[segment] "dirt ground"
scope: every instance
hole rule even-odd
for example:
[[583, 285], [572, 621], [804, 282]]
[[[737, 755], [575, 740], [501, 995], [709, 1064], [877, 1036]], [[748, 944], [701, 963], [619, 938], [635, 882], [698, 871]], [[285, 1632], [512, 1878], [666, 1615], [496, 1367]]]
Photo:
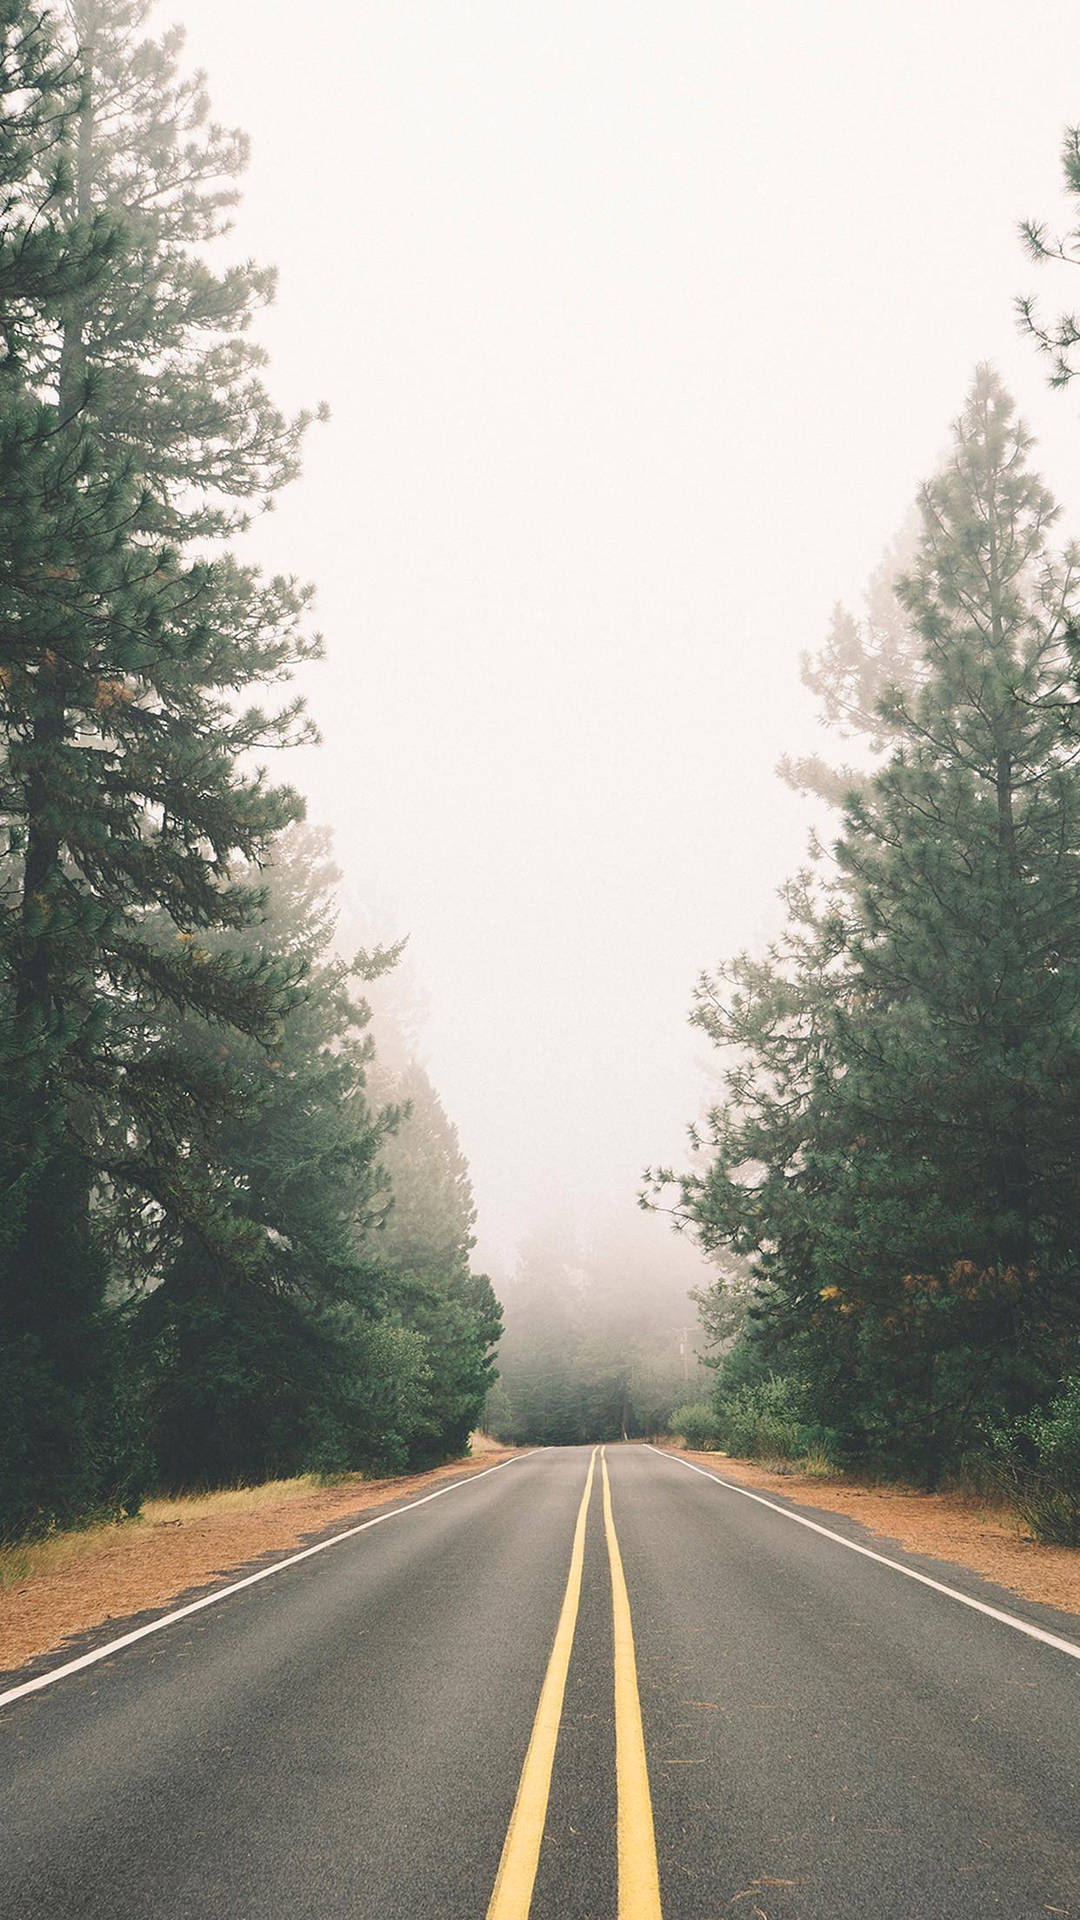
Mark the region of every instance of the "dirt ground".
[[1018, 1518], [1005, 1509], [995, 1509], [975, 1499], [954, 1493], [925, 1494], [893, 1486], [870, 1487], [843, 1480], [830, 1480], [793, 1470], [779, 1473], [745, 1460], [733, 1459], [716, 1452], [687, 1452], [684, 1456], [723, 1477], [763, 1492], [781, 1494], [805, 1506], [847, 1514], [884, 1539], [913, 1552], [964, 1566], [1030, 1600], [1080, 1614], [1080, 1549], [1054, 1547], [1031, 1540]]
[[51, 1567], [46, 1546], [42, 1567], [0, 1589], [0, 1672], [9, 1671], [86, 1630], [164, 1604], [186, 1590], [209, 1585], [263, 1554], [302, 1546], [306, 1540], [375, 1506], [432, 1490], [444, 1481], [485, 1470], [510, 1457], [515, 1449], [493, 1449], [422, 1474], [366, 1482], [355, 1478], [335, 1487], [288, 1486], [239, 1492], [184, 1501], [149, 1503], [143, 1519], [64, 1538], [72, 1556]]

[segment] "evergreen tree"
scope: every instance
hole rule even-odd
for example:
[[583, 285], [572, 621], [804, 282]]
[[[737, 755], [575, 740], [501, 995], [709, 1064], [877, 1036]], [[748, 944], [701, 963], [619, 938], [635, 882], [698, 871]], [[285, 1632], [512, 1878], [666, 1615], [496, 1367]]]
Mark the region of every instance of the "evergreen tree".
[[409, 1455], [415, 1462], [463, 1453], [471, 1430], [478, 1424], [494, 1375], [494, 1354], [502, 1329], [501, 1311], [489, 1278], [470, 1269], [475, 1210], [467, 1166], [456, 1132], [423, 1069], [414, 1060], [393, 1085], [393, 1098], [404, 1109], [400, 1127], [383, 1145], [382, 1159], [391, 1183], [394, 1200], [379, 1237], [378, 1256], [384, 1287], [384, 1310], [390, 1319], [423, 1337], [430, 1375], [423, 1424], [413, 1437]]
[[[97, 558], [111, 503], [76, 442], [57, 446], [55, 409], [41, 402], [42, 342], [54, 335], [66, 305], [98, 288], [117, 258], [118, 234], [107, 214], [73, 221], [64, 212], [70, 185], [68, 143], [82, 97], [80, 72], [50, 10], [7, 0], [0, 9], [0, 805], [7, 794], [22, 741], [11, 723], [19, 708], [27, 639], [40, 605], [54, 592], [74, 549]], [[61, 1114], [48, 1111], [25, 1046], [26, 982], [11, 963], [18, 955], [24, 859], [17, 832], [0, 840], [0, 947], [0, 1065], [6, 1092], [0, 1111], [0, 1534], [23, 1529], [49, 1510], [62, 1486], [61, 1510], [81, 1511], [106, 1499], [122, 1505], [135, 1495], [135, 1467], [118, 1367], [115, 1331], [103, 1310], [104, 1271], [82, 1228], [86, 1207], [77, 1158], [69, 1153]], [[30, 1288], [4, 1282], [30, 1264]], [[56, 499], [62, 484], [68, 488], [62, 513]], [[36, 718], [25, 713], [26, 731], [32, 736]]]
[[834, 729], [843, 740], [856, 742], [862, 764], [831, 766], [819, 755], [781, 760], [778, 771], [787, 784], [841, 808], [848, 793], [864, 791], [894, 741], [894, 726], [885, 696], [914, 693], [923, 675], [922, 641], [898, 593], [897, 582], [913, 558], [918, 538], [914, 515], [888, 550], [867, 586], [863, 617], [859, 620], [840, 604], [835, 608], [825, 644], [815, 655], [805, 651], [801, 658], [801, 681], [817, 698], [822, 722]]
[[116, 257], [118, 238], [114, 223], [106, 214], [94, 216], [80, 229], [61, 213], [71, 185], [68, 155], [72, 120], [81, 102], [79, 65], [63, 42], [53, 8], [26, 0], [0, 0], [0, 372], [6, 409], [30, 398], [24, 383], [46, 320], [56, 317], [60, 300], [74, 298], [100, 283]]
[[[125, 1241], [125, 1267], [138, 1251], [151, 1292], [137, 1311], [136, 1340], [149, 1376], [151, 1440], [159, 1471], [171, 1485], [203, 1484], [298, 1471], [314, 1464], [359, 1467], [403, 1458], [429, 1376], [424, 1343], [375, 1326], [383, 1308], [373, 1232], [388, 1203], [389, 1181], [376, 1156], [401, 1117], [393, 1107], [373, 1112], [365, 1089], [372, 1050], [366, 1003], [353, 992], [356, 977], [372, 978], [394, 962], [395, 951], [362, 955], [350, 966], [333, 955], [335, 870], [326, 833], [296, 827], [280, 838], [264, 876], [267, 905], [260, 925], [243, 936], [218, 936], [217, 946], [242, 944], [249, 955], [303, 976], [303, 990], [283, 1020], [272, 1056], [256, 1041], [189, 1014], [176, 1020], [174, 1044], [190, 1060], [204, 1059], [208, 1074], [224, 1053], [238, 1095], [197, 1146], [203, 1180], [230, 1210], [231, 1236], [215, 1246], [182, 1221], [165, 1215], [149, 1235], [139, 1209], [114, 1207], [114, 1232]], [[411, 1392], [416, 1416], [401, 1429]]]
[[[1076, 350], [1080, 343], [1080, 315], [1074, 310], [1065, 310], [1052, 321], [1045, 322], [1033, 296], [1021, 296], [1016, 303], [1021, 325], [1049, 361], [1049, 384], [1054, 387], [1067, 386], [1077, 373]], [[1080, 265], [1080, 221], [1079, 217], [1076, 226], [1062, 234], [1052, 234], [1045, 221], [1030, 219], [1021, 222], [1020, 232], [1030, 259], [1040, 263], [1055, 261], [1073, 265]], [[1066, 128], [1062, 141], [1061, 158], [1066, 190], [1076, 207], [1080, 202], [1080, 126]]]
[[932, 1478], [987, 1406], [1023, 1407], [1077, 1335], [1080, 1082], [1080, 714], [1075, 616], [1079, 556], [1051, 557], [1046, 540], [1057, 509], [1025, 461], [1030, 442], [995, 374], [980, 368], [947, 468], [923, 490], [923, 541], [901, 594], [925, 648], [921, 686], [882, 704], [894, 751], [863, 795], [850, 796], [833, 878], [802, 877], [788, 892], [789, 930], [763, 964], [745, 959], [702, 982], [694, 1016], [716, 1042], [741, 1052], [705, 1143], [711, 1166], [681, 1180], [680, 1205], [706, 1243], [753, 1256], [760, 1286], [757, 1308], [776, 1349], [812, 1376], [817, 1408], [851, 1450], [870, 1448]]
[[[301, 810], [294, 793], [272, 787], [250, 754], [300, 736], [297, 705], [272, 715], [240, 703], [248, 687], [280, 679], [318, 647], [305, 631], [306, 592], [286, 579], [264, 580], [220, 546], [294, 471], [304, 421], [283, 421], [263, 390], [247, 325], [272, 291], [272, 277], [249, 265], [213, 272], [198, 249], [223, 231], [245, 143], [209, 123], [203, 83], [177, 78], [178, 33], [144, 40], [145, 0], [74, 0], [50, 54], [75, 81], [48, 158], [46, 293], [29, 288], [6, 335], [19, 393], [5, 404], [7, 487], [0, 509], [11, 536], [0, 584], [3, 750], [0, 811], [7, 837], [7, 908], [0, 933], [5, 1071], [14, 1090], [0, 1142], [0, 1313], [9, 1370], [38, 1369], [29, 1402], [42, 1409], [31, 1451], [45, 1466], [22, 1496], [7, 1465], [6, 1523], [82, 1508], [108, 1495], [107, 1473], [94, 1496], [74, 1467], [90, 1455], [87, 1407], [104, 1378], [94, 1330], [103, 1317], [104, 1266], [95, 1231], [95, 1193], [118, 1186], [225, 1251], [237, 1232], [192, 1148], [233, 1093], [228, 1062], [187, 1058], [170, 1039], [169, 1011], [180, 1009], [271, 1042], [296, 980], [275, 961], [203, 942], [206, 932], [249, 926], [260, 914], [260, 890], [232, 877], [234, 861], [257, 862], [275, 833]], [[27, 203], [41, 197], [47, 178], [39, 156], [39, 177], [8, 196], [4, 264], [19, 254]]]

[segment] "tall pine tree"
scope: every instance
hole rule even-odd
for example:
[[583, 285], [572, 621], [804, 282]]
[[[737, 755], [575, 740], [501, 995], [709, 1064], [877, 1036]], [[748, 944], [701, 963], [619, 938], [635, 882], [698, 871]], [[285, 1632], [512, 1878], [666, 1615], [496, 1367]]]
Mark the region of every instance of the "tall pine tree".
[[883, 699], [891, 757], [862, 794], [850, 796], [833, 877], [789, 889], [789, 930], [773, 955], [703, 979], [694, 1016], [714, 1040], [740, 1053], [704, 1147], [713, 1156], [706, 1172], [683, 1177], [678, 1205], [707, 1242], [754, 1256], [772, 1344], [812, 1378], [819, 1415], [840, 1429], [843, 1441], [934, 1477], [944, 1457], [961, 1449], [978, 1412], [1028, 1401], [1080, 1331], [1076, 1225], [1080, 1212], [1080, 716], [1076, 614], [1080, 559], [1072, 548], [1056, 559], [1047, 544], [1057, 509], [1026, 461], [1030, 442], [995, 374], [982, 367], [956, 433], [951, 461], [922, 494], [922, 543], [901, 593], [924, 650], [917, 692]]
[[502, 1330], [501, 1311], [489, 1278], [470, 1269], [475, 1209], [468, 1169], [456, 1132], [423, 1068], [413, 1060], [386, 1090], [403, 1111], [400, 1127], [384, 1142], [382, 1157], [394, 1198], [375, 1249], [382, 1276], [386, 1317], [423, 1336], [430, 1374], [423, 1424], [411, 1440], [411, 1457], [416, 1461], [451, 1457], [465, 1451], [470, 1430], [478, 1424], [494, 1374], [494, 1351]]
[[[99, 290], [118, 259], [121, 238], [108, 210], [72, 217], [70, 151], [74, 125], [86, 97], [80, 67], [51, 9], [6, 0], [0, 11], [0, 805], [25, 779], [38, 807], [45, 799], [40, 771], [25, 762], [39, 725], [37, 682], [44, 666], [31, 635], [76, 552], [97, 555], [117, 500], [95, 469], [76, 428], [59, 437], [56, 405], [41, 393], [47, 342], [54, 341], [70, 304]], [[103, 1271], [85, 1235], [85, 1201], [68, 1147], [63, 1113], [48, 1100], [38, 1034], [28, 1034], [28, 953], [36, 904], [28, 893], [25, 824], [7, 811], [0, 846], [0, 944], [0, 1067], [5, 1087], [0, 1112], [0, 1533], [21, 1528], [54, 1508], [78, 1512], [105, 1495], [121, 1502], [132, 1494], [132, 1453], [112, 1329], [102, 1311]], [[45, 1263], [63, 1281], [40, 1283]], [[46, 1208], [50, 1192], [57, 1205], [56, 1226]]]
[[148, 1385], [149, 1434], [159, 1472], [170, 1485], [225, 1483], [326, 1466], [355, 1468], [404, 1460], [405, 1446], [419, 1420], [429, 1374], [423, 1340], [386, 1326], [375, 1230], [388, 1205], [389, 1178], [376, 1159], [386, 1135], [400, 1120], [395, 1107], [373, 1111], [365, 1087], [372, 1050], [366, 1002], [355, 993], [356, 978], [373, 978], [395, 960], [396, 950], [361, 956], [350, 966], [330, 951], [336, 924], [331, 891], [339, 876], [328, 858], [328, 834], [298, 826], [280, 837], [267, 872], [267, 908], [263, 922], [242, 936], [245, 946], [304, 973], [304, 993], [286, 1015], [273, 1051], [189, 1012], [176, 1018], [175, 1043], [186, 1055], [216, 1062], [228, 1048], [230, 1075], [241, 1095], [201, 1145], [205, 1180], [217, 1186], [237, 1225], [233, 1242], [214, 1246], [186, 1223], [165, 1217], [146, 1235], [138, 1205], [115, 1206], [114, 1231], [138, 1257], [143, 1298], [137, 1309], [134, 1339]]
[[[249, 689], [280, 679], [318, 647], [305, 628], [306, 592], [287, 579], [264, 580], [221, 544], [295, 472], [304, 420], [284, 421], [265, 394], [248, 325], [272, 292], [272, 276], [247, 264], [216, 272], [199, 251], [225, 229], [245, 142], [210, 123], [202, 81], [178, 78], [179, 33], [145, 39], [146, 0], [75, 0], [52, 41], [61, 71], [75, 83], [52, 166], [47, 215], [56, 253], [73, 264], [113, 248], [107, 271], [68, 271], [35, 302], [31, 288], [7, 334], [20, 370], [16, 430], [24, 446], [16, 494], [3, 503], [13, 536], [2, 578], [0, 645], [4, 703], [0, 811], [7, 837], [7, 908], [0, 933], [6, 1069], [14, 1090], [0, 1145], [0, 1326], [20, 1422], [2, 1469], [6, 1525], [87, 1509], [120, 1487], [101, 1418], [105, 1268], [95, 1232], [95, 1190], [118, 1185], [223, 1246], [236, 1229], [191, 1147], [232, 1094], [228, 1063], [185, 1058], [162, 1015], [180, 1008], [269, 1041], [296, 985], [275, 960], [202, 942], [205, 931], [243, 928], [259, 916], [260, 890], [233, 878], [233, 861], [257, 862], [275, 833], [301, 810], [295, 794], [272, 786], [251, 755], [300, 736], [297, 704], [272, 714], [243, 703]], [[5, 262], [18, 244], [30, 182], [8, 198]]]

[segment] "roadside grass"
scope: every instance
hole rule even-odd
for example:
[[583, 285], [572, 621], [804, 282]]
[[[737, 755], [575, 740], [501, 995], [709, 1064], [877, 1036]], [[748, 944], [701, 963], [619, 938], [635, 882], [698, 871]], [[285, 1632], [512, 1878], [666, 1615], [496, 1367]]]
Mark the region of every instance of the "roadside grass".
[[671, 1432], [660, 1437], [684, 1450], [708, 1454], [718, 1460], [741, 1459], [766, 1471], [780, 1475], [798, 1475], [819, 1480], [839, 1480], [847, 1477], [822, 1448], [815, 1448], [804, 1454], [795, 1455], [767, 1449], [758, 1454], [750, 1455], [733, 1454], [718, 1446], [705, 1446], [681, 1432]]
[[[138, 1514], [125, 1519], [103, 1521], [75, 1529], [57, 1531], [35, 1539], [0, 1544], [0, 1594], [39, 1576], [61, 1572], [140, 1539], [146, 1541], [155, 1530], [182, 1526], [207, 1519], [220, 1519], [267, 1509], [307, 1493], [369, 1485], [373, 1476], [360, 1472], [312, 1473], [254, 1484], [239, 1483], [230, 1488], [147, 1498]], [[482, 1432], [470, 1435], [470, 1457], [506, 1451], [499, 1442]]]
[[267, 1555], [288, 1552], [354, 1524], [357, 1514], [488, 1469], [517, 1451], [487, 1446], [471, 1464], [466, 1457], [388, 1475], [354, 1472], [329, 1475], [317, 1472], [255, 1484], [240, 1484], [214, 1491], [201, 1489], [149, 1498], [139, 1515], [0, 1545], [0, 1670], [7, 1672], [106, 1620], [120, 1620], [176, 1600], [176, 1596], [217, 1582]]
[[[40, 1538], [0, 1546], [0, 1592], [43, 1574], [56, 1573], [159, 1528], [172, 1527], [282, 1502], [297, 1494], [316, 1490], [329, 1484], [324, 1476], [312, 1473], [291, 1478], [218, 1490], [147, 1499], [139, 1514], [122, 1520], [107, 1521], [76, 1529], [58, 1531]], [[364, 1483], [363, 1474], [334, 1477], [333, 1484]]]
[[804, 1477], [821, 1481], [836, 1480], [845, 1478], [841, 1471], [822, 1449], [814, 1449], [804, 1455], [794, 1457], [786, 1454], [773, 1456], [767, 1452], [755, 1457], [755, 1463], [766, 1470], [781, 1475], [797, 1474]]

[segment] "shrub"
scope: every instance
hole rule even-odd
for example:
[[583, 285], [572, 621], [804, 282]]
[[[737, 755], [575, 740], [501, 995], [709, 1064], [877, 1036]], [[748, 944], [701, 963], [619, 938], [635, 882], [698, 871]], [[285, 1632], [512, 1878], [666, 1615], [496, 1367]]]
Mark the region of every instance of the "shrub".
[[716, 1411], [707, 1403], [692, 1403], [675, 1408], [670, 1416], [669, 1429], [672, 1434], [681, 1436], [684, 1446], [693, 1450], [708, 1450], [717, 1446], [718, 1421]]
[[821, 1437], [805, 1420], [803, 1410], [803, 1390], [798, 1382], [787, 1376], [771, 1373], [762, 1381], [740, 1387], [733, 1394], [721, 1398], [717, 1408], [717, 1427], [721, 1445], [733, 1454], [759, 1458], [767, 1457], [788, 1460], [803, 1456]]
[[1039, 1540], [1051, 1544], [1080, 1547], [1080, 1374], [1066, 1380], [1049, 1406], [1006, 1425], [989, 1427], [987, 1433], [991, 1469], [997, 1484]]

